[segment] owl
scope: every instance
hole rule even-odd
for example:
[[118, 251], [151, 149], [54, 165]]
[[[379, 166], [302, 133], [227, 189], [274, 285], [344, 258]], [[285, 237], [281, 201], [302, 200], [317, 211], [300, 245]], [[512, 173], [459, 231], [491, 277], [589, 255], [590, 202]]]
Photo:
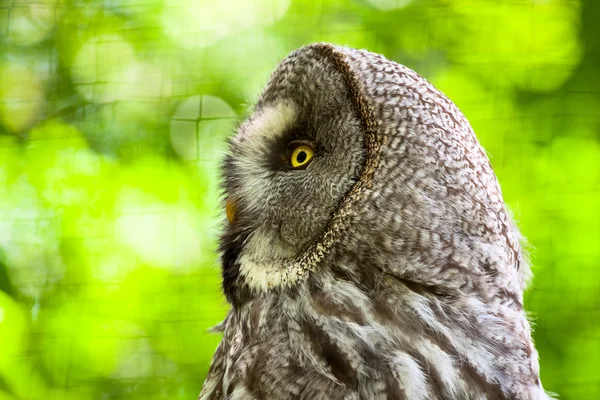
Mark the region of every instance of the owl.
[[200, 400], [300, 399], [549, 399], [540, 382], [538, 360], [523, 302], [523, 292], [531, 275], [520, 234], [503, 202], [500, 187], [488, 159], [465, 117], [447, 97], [415, 72], [378, 54], [317, 42], [294, 51], [278, 65], [252, 112], [229, 141], [229, 152], [222, 166], [228, 220], [220, 241], [223, 291], [232, 308], [218, 328], [223, 334], [200, 395]]

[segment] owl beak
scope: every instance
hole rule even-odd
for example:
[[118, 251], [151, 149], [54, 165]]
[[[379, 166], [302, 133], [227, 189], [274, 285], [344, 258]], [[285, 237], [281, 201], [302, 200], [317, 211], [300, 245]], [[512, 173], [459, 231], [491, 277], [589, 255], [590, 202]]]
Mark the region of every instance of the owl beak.
[[233, 224], [235, 220], [237, 209], [235, 203], [231, 197], [230, 196], [227, 200], [226, 205], [226, 214], [230, 224]]

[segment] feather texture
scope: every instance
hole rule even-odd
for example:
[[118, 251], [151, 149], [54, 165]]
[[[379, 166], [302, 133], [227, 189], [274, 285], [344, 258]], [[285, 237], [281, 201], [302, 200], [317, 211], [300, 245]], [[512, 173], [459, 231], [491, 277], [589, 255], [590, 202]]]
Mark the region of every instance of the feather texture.
[[[224, 289], [232, 308], [223, 324], [224, 332], [199, 399], [548, 399], [540, 383], [537, 356], [523, 304], [523, 292], [531, 275], [519, 233], [503, 201], [500, 187], [487, 157], [464, 116], [451, 101], [415, 72], [374, 53], [325, 44], [311, 44], [292, 53], [276, 69], [251, 115], [231, 141], [231, 151], [224, 164], [225, 192], [236, 201], [239, 218], [225, 229], [221, 244]], [[315, 158], [306, 170], [296, 171], [272, 160], [285, 159], [284, 145], [295, 139], [307, 140], [315, 146]]]

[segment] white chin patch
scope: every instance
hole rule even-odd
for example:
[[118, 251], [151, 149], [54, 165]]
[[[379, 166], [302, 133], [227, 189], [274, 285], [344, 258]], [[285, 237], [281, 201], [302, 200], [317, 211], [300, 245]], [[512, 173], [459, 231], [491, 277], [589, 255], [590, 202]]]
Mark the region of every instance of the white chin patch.
[[298, 265], [291, 263], [287, 260], [281, 260], [281, 264], [275, 261], [260, 261], [262, 262], [253, 261], [249, 256], [245, 255], [240, 258], [240, 274], [251, 290], [258, 292], [263, 292], [278, 287], [289, 287], [307, 277], [308, 270], [303, 269]]
[[294, 258], [294, 249], [284, 247], [284, 245], [269, 235], [264, 233], [257, 232], [250, 237], [239, 259], [240, 267], [240, 274], [251, 289], [258, 292], [264, 291], [281, 286], [289, 286], [299, 281], [307, 273], [303, 269], [293, 263]]

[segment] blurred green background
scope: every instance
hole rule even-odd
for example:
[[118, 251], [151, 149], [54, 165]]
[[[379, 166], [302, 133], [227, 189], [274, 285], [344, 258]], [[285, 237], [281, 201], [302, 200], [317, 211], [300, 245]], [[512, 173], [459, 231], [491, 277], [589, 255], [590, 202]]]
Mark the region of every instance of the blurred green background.
[[326, 41], [377, 51], [417, 71], [450, 96], [467, 115], [491, 158], [507, 200], [530, 243], [535, 278], [525, 300], [533, 318], [544, 386], [564, 399], [600, 399], [600, 23], [600, 2], [596, 0], [320, 0], [0, 0], [0, 400], [33, 399], [193, 399], [197, 396], [219, 337], [205, 331], [221, 319], [228, 308], [221, 294], [215, 241], [222, 217], [216, 169], [224, 151], [224, 140], [258, 95], [271, 70], [291, 50], [309, 42]]

